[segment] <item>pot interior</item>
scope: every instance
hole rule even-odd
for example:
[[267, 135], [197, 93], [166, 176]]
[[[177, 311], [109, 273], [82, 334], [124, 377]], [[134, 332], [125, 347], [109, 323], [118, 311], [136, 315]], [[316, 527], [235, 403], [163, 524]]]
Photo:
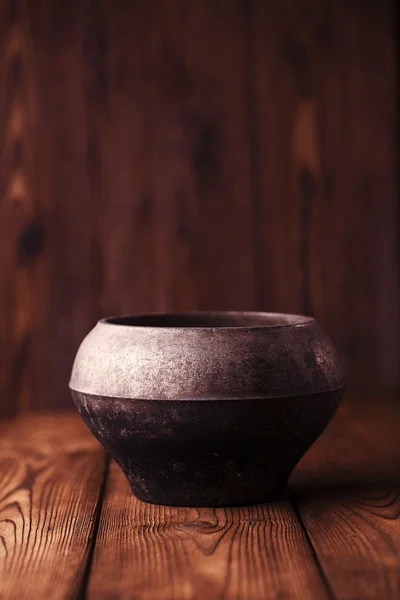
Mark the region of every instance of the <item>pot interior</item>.
[[245, 312], [191, 312], [187, 313], [143, 314], [132, 316], [113, 317], [104, 319], [105, 323], [135, 327], [184, 328], [229, 328], [278, 327], [304, 324], [312, 321], [312, 318], [300, 315], [277, 313]]

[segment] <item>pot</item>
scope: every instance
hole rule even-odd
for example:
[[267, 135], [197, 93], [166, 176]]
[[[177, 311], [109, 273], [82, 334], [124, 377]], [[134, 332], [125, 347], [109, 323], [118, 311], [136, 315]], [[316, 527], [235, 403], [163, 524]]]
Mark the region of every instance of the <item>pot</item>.
[[135, 495], [145, 501], [170, 505], [201, 506], [222, 506], [251, 504], [274, 500], [280, 495], [295, 465], [329, 422], [344, 393], [343, 374], [331, 341], [313, 318], [286, 314], [243, 312], [198, 312], [178, 314], [152, 314], [101, 319], [82, 342], [74, 362], [70, 386], [76, 406], [90, 430], [122, 468]]

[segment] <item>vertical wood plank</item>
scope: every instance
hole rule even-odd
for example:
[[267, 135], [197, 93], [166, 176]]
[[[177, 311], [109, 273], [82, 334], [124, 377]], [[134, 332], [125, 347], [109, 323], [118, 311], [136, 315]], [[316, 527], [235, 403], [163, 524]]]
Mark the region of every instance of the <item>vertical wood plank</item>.
[[154, 26], [154, 10], [153, 3], [106, 2], [90, 3], [88, 13], [92, 18], [87, 24], [87, 34], [91, 40], [93, 58], [86, 68], [88, 76], [93, 72], [97, 72], [97, 84], [100, 94], [92, 92], [91, 120], [98, 136], [97, 142], [98, 164], [93, 164], [92, 179], [102, 203], [99, 207], [100, 232], [99, 248], [102, 258], [103, 293], [99, 303], [103, 314], [127, 314], [157, 310], [157, 291], [158, 265], [156, 259], [156, 215], [150, 168], [151, 156], [151, 127], [149, 107], [150, 96], [149, 83], [149, 51], [151, 31]]
[[310, 218], [310, 277], [309, 281], [311, 305], [317, 318], [330, 332], [345, 356], [348, 369], [348, 381], [361, 388], [381, 387], [392, 388], [398, 385], [399, 341], [399, 270], [397, 244], [399, 219], [395, 169], [395, 42], [392, 30], [393, 10], [390, 2], [371, 3], [365, 12], [358, 3], [331, 3], [325, 18], [323, 44], [324, 68], [318, 92], [319, 122], [320, 174], [315, 186], [320, 190], [319, 202], [314, 200]]
[[1, 324], [0, 329], [2, 334], [1, 375], [3, 398], [9, 401], [2, 403], [0, 411], [10, 414], [40, 405], [39, 382], [43, 328], [46, 318], [44, 312], [49, 296], [49, 281], [47, 275], [46, 237], [44, 208], [41, 202], [42, 187], [39, 175], [38, 158], [41, 154], [42, 146], [38, 128], [38, 108], [36, 68], [36, 60], [27, 3], [2, 3], [1, 11], [2, 31], [1, 110], [0, 223], [2, 248], [0, 261], [1, 281]]
[[79, 28], [81, 23], [77, 5], [60, 6], [50, 2], [33, 3], [22, 1], [2, 4], [6, 7], [3, 23], [7, 23], [6, 46], [5, 126], [3, 130], [1, 227], [3, 232], [2, 275], [5, 279], [1, 292], [2, 300], [8, 307], [0, 316], [4, 321], [6, 356], [1, 368], [4, 380], [4, 397], [10, 400], [2, 405], [2, 412], [17, 412], [46, 405], [56, 407], [70, 402], [67, 386], [72, 359], [80, 340], [93, 321], [92, 297], [97, 294], [92, 278], [92, 260], [90, 204], [85, 165], [86, 145], [80, 64], [81, 60]]
[[298, 84], [293, 71], [297, 66], [296, 60], [302, 60], [301, 50], [296, 40], [298, 23], [294, 26], [292, 12], [298, 13], [298, 8], [283, 2], [270, 2], [254, 1], [251, 16], [252, 58], [254, 65], [253, 99], [256, 139], [254, 161], [257, 161], [257, 191], [256, 248], [258, 255], [256, 279], [259, 287], [259, 309], [286, 312], [300, 312], [304, 311], [303, 266], [303, 224], [301, 220], [302, 207], [297, 188], [295, 161], [293, 150], [295, 127], [298, 131], [297, 138], [304, 135], [301, 123], [296, 125], [296, 111], [307, 114], [307, 108], [301, 110], [302, 91], [296, 88], [304, 84], [301, 76]]
[[242, 2], [216, 3], [209, 1], [189, 5], [179, 0], [170, 3], [154, 0], [146, 4], [112, 5], [110, 12], [112, 31], [110, 45], [110, 109], [113, 116], [108, 149], [108, 177], [112, 191], [111, 202], [106, 219], [109, 233], [106, 237], [107, 284], [108, 304], [123, 312], [138, 310], [186, 310], [200, 308], [251, 308], [253, 304], [252, 216], [250, 198], [250, 161], [246, 117], [246, 54]]
[[26, 316], [37, 335], [32, 342], [32, 355], [37, 358], [34, 370], [36, 381], [36, 394], [30, 403], [35, 409], [43, 403], [54, 408], [70, 405], [68, 383], [73, 357], [82, 338], [95, 322], [98, 315], [99, 285], [94, 240], [96, 232], [96, 198], [90, 186], [90, 136], [87, 119], [83, 62], [84, 22], [81, 3], [62, 4], [43, 1], [39, 4], [27, 2], [26, 15], [33, 48], [34, 64], [30, 69], [32, 78], [31, 87], [36, 97], [35, 134], [37, 141], [34, 172], [38, 183], [37, 203], [39, 207], [45, 247], [44, 279], [46, 287], [45, 294], [35, 287], [33, 299], [41, 315], [35, 319]]
[[[3, 399], [9, 397], [10, 393], [11, 353], [11, 326], [10, 322], [12, 303], [9, 284], [12, 260], [10, 251], [6, 250], [8, 242], [8, 235], [9, 231], [4, 203], [7, 174], [5, 167], [5, 140], [8, 125], [7, 121], [8, 109], [7, 82], [8, 64], [6, 51], [8, 40], [9, 15], [7, 13], [7, 7], [5, 3], [0, 3], [0, 130], [0, 142], [2, 150], [0, 154], [1, 159], [0, 164], [0, 237], [4, 245], [0, 254], [0, 366], [0, 394]], [[3, 401], [2, 414], [12, 413], [11, 402]]]
[[398, 386], [399, 338], [399, 277], [396, 241], [398, 234], [398, 214], [394, 160], [395, 154], [395, 96], [393, 16], [391, 2], [369, 3], [367, 11], [358, 3], [301, 1], [294, 6], [288, 2], [265, 3], [255, 0], [253, 17], [255, 74], [254, 100], [259, 121], [258, 148], [259, 193], [257, 242], [260, 254], [256, 276], [260, 284], [261, 304], [268, 309], [312, 313], [334, 338], [348, 365], [348, 382], [358, 387], [364, 386]]
[[154, 36], [152, 47], [156, 88], [154, 98], [155, 119], [154, 124], [153, 170], [154, 190], [163, 225], [159, 249], [163, 258], [163, 270], [159, 272], [159, 283], [163, 290], [160, 309], [216, 308], [247, 309], [254, 307], [254, 283], [252, 238], [253, 228], [251, 172], [247, 106], [247, 47], [244, 4], [239, 0], [216, 2], [209, 0], [189, 5], [182, 0], [166, 3], [159, 0], [157, 6], [159, 32]]

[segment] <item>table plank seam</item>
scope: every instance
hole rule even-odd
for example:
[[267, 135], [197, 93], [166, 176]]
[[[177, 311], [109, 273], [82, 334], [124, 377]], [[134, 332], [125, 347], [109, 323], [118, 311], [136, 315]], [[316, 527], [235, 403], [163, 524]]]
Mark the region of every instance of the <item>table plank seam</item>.
[[86, 556], [82, 566], [82, 574], [76, 595], [72, 600], [84, 600], [87, 596], [87, 590], [89, 583], [92, 567], [93, 559], [97, 538], [101, 516], [109, 474], [110, 461], [111, 461], [110, 457], [107, 453], [104, 470], [103, 480], [99, 491], [95, 511], [92, 530], [89, 538]]
[[337, 597], [332, 587], [320, 561], [317, 553], [316, 549], [313, 544], [308, 531], [304, 523], [296, 501], [296, 497], [294, 491], [289, 488], [288, 490], [289, 498], [298, 521], [307, 543], [309, 547], [317, 569], [328, 596], [329, 600], [337, 600]]

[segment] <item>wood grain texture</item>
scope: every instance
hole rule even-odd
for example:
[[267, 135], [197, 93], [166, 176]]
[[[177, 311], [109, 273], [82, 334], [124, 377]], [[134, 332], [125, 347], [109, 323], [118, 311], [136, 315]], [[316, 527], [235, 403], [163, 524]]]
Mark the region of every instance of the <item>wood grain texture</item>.
[[302, 0], [294, 5], [289, 1], [260, 2], [253, 3], [251, 49], [254, 65], [253, 101], [255, 112], [255, 181], [258, 192], [256, 237], [258, 250], [257, 280], [259, 284], [259, 307], [312, 314], [332, 336], [347, 364], [347, 382], [360, 388], [394, 386], [398, 380], [399, 346], [399, 273], [398, 254], [399, 218], [395, 167], [397, 115], [394, 70], [396, 51], [392, 28], [394, 4], [369, 2], [365, 11], [358, 2]]
[[13, 424], [3, 423], [0, 430], [0, 597], [9, 600], [40, 598], [63, 599], [77, 597], [85, 577], [85, 571], [91, 544], [100, 492], [105, 472], [105, 455], [80, 421], [77, 415], [46, 416], [27, 417]]
[[292, 479], [294, 491], [294, 500], [333, 596], [345, 600], [388, 598], [395, 599], [400, 598], [400, 455], [398, 443], [400, 431], [400, 408], [397, 397], [385, 402], [384, 397], [365, 397], [359, 400], [345, 403], [325, 433], [301, 462]]
[[301, 98], [296, 87], [297, 80], [287, 54], [301, 61], [301, 51], [296, 44], [297, 28], [301, 25], [292, 14], [298, 9], [287, 2], [257, 2], [252, 3], [250, 14], [249, 48], [253, 72], [250, 81], [252, 85], [250, 92], [253, 104], [251, 116], [253, 120], [253, 162], [256, 209], [255, 236], [257, 262], [258, 306], [265, 310], [299, 313], [308, 311], [304, 305], [303, 272], [304, 241], [303, 236], [302, 208], [296, 184], [295, 145], [311, 143], [308, 132], [304, 130], [307, 125], [296, 123], [296, 114], [309, 120], [309, 108], [307, 104], [301, 104]]
[[[319, 167], [314, 177], [315, 193], [310, 205], [309, 234], [308, 285], [311, 310], [323, 327], [330, 331], [347, 364], [349, 384], [355, 382], [366, 389], [388, 387], [397, 380], [399, 360], [399, 279], [398, 246], [400, 220], [395, 162], [397, 153], [396, 124], [398, 117], [394, 72], [396, 57], [395, 38], [390, 34], [394, 16], [394, 3], [369, 3], [362, 22], [358, 3], [332, 2], [323, 22], [325, 32], [319, 66], [320, 80], [315, 94], [317, 106], [316, 120]], [[365, 343], [366, 336], [376, 339], [376, 343]]]
[[396, 599], [400, 597], [400, 477], [398, 441], [400, 422], [398, 397], [387, 398], [381, 395], [346, 399], [326, 431], [301, 461], [291, 479], [290, 499], [251, 507], [216, 509], [177, 508], [145, 504], [134, 497], [121, 470], [113, 463], [104, 488], [105, 456], [76, 414], [25, 415], [14, 422], [0, 421], [0, 599], [56, 598], [123, 599], [244, 598], [248, 599], [275, 598], [322, 600]]
[[399, 384], [399, 216], [395, 162], [397, 121], [393, 3], [302, 0], [293, 5], [289, 0], [230, 0], [186, 2], [182, 0], [91, 1], [11, 0], [0, 3], [0, 391], [0, 414], [8, 415], [43, 407], [59, 408], [70, 405], [67, 385], [73, 358], [80, 341], [100, 315], [144, 311], [211, 309], [255, 309], [312, 313], [332, 337], [347, 364], [347, 382], [354, 387], [396, 388]]
[[5, 74], [2, 139], [0, 227], [2, 232], [1, 271], [2, 340], [5, 350], [2, 354], [1, 371], [6, 402], [2, 403], [2, 412], [8, 414], [41, 407], [66, 405], [69, 401], [67, 385], [74, 354], [81, 339], [96, 320], [98, 296], [93, 238], [96, 233], [86, 161], [88, 141], [81, 67], [81, 48], [83, 41], [83, 26], [78, 4], [73, 2], [65, 6], [50, 2], [33, 3], [22, 0], [18, 2], [2, 3], [4, 36]]
[[[7, 63], [4, 59], [6, 51], [7, 13], [5, 3], [0, 4], [0, 55], [1, 57], [0, 64], [0, 142], [3, 147], [7, 125], [6, 110], [7, 100], [4, 91], [6, 87], [7, 75]], [[11, 369], [11, 358], [7, 342], [10, 338], [10, 319], [0, 318], [0, 397], [6, 398], [10, 388], [10, 380], [9, 376]], [[11, 305], [9, 282], [10, 274], [10, 258], [9, 253], [0, 252], [0, 314], [5, 315], [10, 315]], [[5, 225], [4, 210], [3, 206], [4, 202], [5, 175], [1, 160], [0, 165], [0, 239], [5, 239], [4, 237], [7, 233], [7, 228]], [[0, 411], [2, 415], [8, 408], [5, 405]], [[3, 151], [0, 156], [4, 156]]]
[[74, 356], [81, 339], [95, 323], [100, 314], [101, 286], [98, 274], [100, 260], [97, 242], [99, 234], [97, 224], [101, 203], [91, 180], [94, 161], [96, 170], [101, 171], [101, 165], [96, 162], [99, 143], [91, 128], [90, 116], [92, 109], [87, 89], [84, 48], [90, 25], [86, 23], [84, 9], [87, 4], [73, 1], [67, 4], [43, 0], [38, 3], [26, 2], [35, 57], [35, 88], [38, 99], [38, 114], [36, 128], [41, 141], [41, 148], [37, 158], [37, 173], [42, 184], [40, 200], [43, 211], [42, 223], [46, 242], [48, 296], [37, 298], [46, 316], [40, 328], [44, 349], [40, 356], [40, 377], [38, 372], [38, 397], [54, 408], [70, 406], [68, 382]]
[[100, 262], [98, 272], [102, 292], [98, 299], [102, 314], [123, 314], [156, 310], [158, 269], [157, 258], [157, 216], [152, 194], [150, 117], [149, 110], [149, 64], [148, 57], [153, 10], [150, 3], [110, 2], [87, 2], [85, 13], [86, 25], [85, 66], [89, 120], [93, 158], [90, 165], [91, 180], [97, 201], [97, 222], [98, 230], [97, 245]]
[[189, 4], [183, 0], [168, 2], [158, 0], [157, 5], [157, 27], [153, 40], [154, 95], [153, 114], [153, 169], [154, 193], [161, 219], [159, 235], [161, 258], [158, 279], [161, 308], [171, 310], [206, 309], [254, 309], [253, 224], [250, 141], [248, 133], [247, 54], [244, 4], [241, 0], [203, 1]]
[[0, 293], [2, 348], [1, 355], [1, 375], [3, 398], [11, 398], [12, 402], [2, 404], [4, 410], [11, 414], [18, 409], [25, 410], [42, 404], [38, 392], [38, 380], [43, 344], [43, 330], [46, 319], [43, 309], [47, 302], [49, 281], [47, 276], [42, 217], [40, 171], [38, 160], [42, 148], [38, 128], [38, 109], [34, 50], [26, 3], [22, 2], [19, 6], [15, 3], [1, 3], [2, 48], [1, 89], [1, 111], [0, 224], [1, 250], [0, 255]]
[[295, 599], [299, 598], [324, 600], [327, 595], [305, 535], [289, 502], [285, 500], [271, 504], [239, 508], [214, 509], [202, 508], [195, 509], [157, 506], [141, 502], [133, 496], [123, 474], [114, 462], [111, 467], [100, 521], [87, 597], [91, 599], [165, 599], [226, 598], [267, 599], [278, 598]]
[[96, 217], [102, 294], [97, 299], [103, 312], [111, 314], [155, 310], [180, 310], [202, 308], [251, 308], [253, 304], [253, 266], [250, 158], [246, 115], [246, 50], [241, 1], [215, 3], [207, 1], [190, 5], [181, 0], [170, 2], [153, 0], [147, 3], [88, 3], [84, 12], [85, 26], [84, 65], [89, 142], [93, 155], [88, 165], [91, 182], [96, 195], [98, 213]]

